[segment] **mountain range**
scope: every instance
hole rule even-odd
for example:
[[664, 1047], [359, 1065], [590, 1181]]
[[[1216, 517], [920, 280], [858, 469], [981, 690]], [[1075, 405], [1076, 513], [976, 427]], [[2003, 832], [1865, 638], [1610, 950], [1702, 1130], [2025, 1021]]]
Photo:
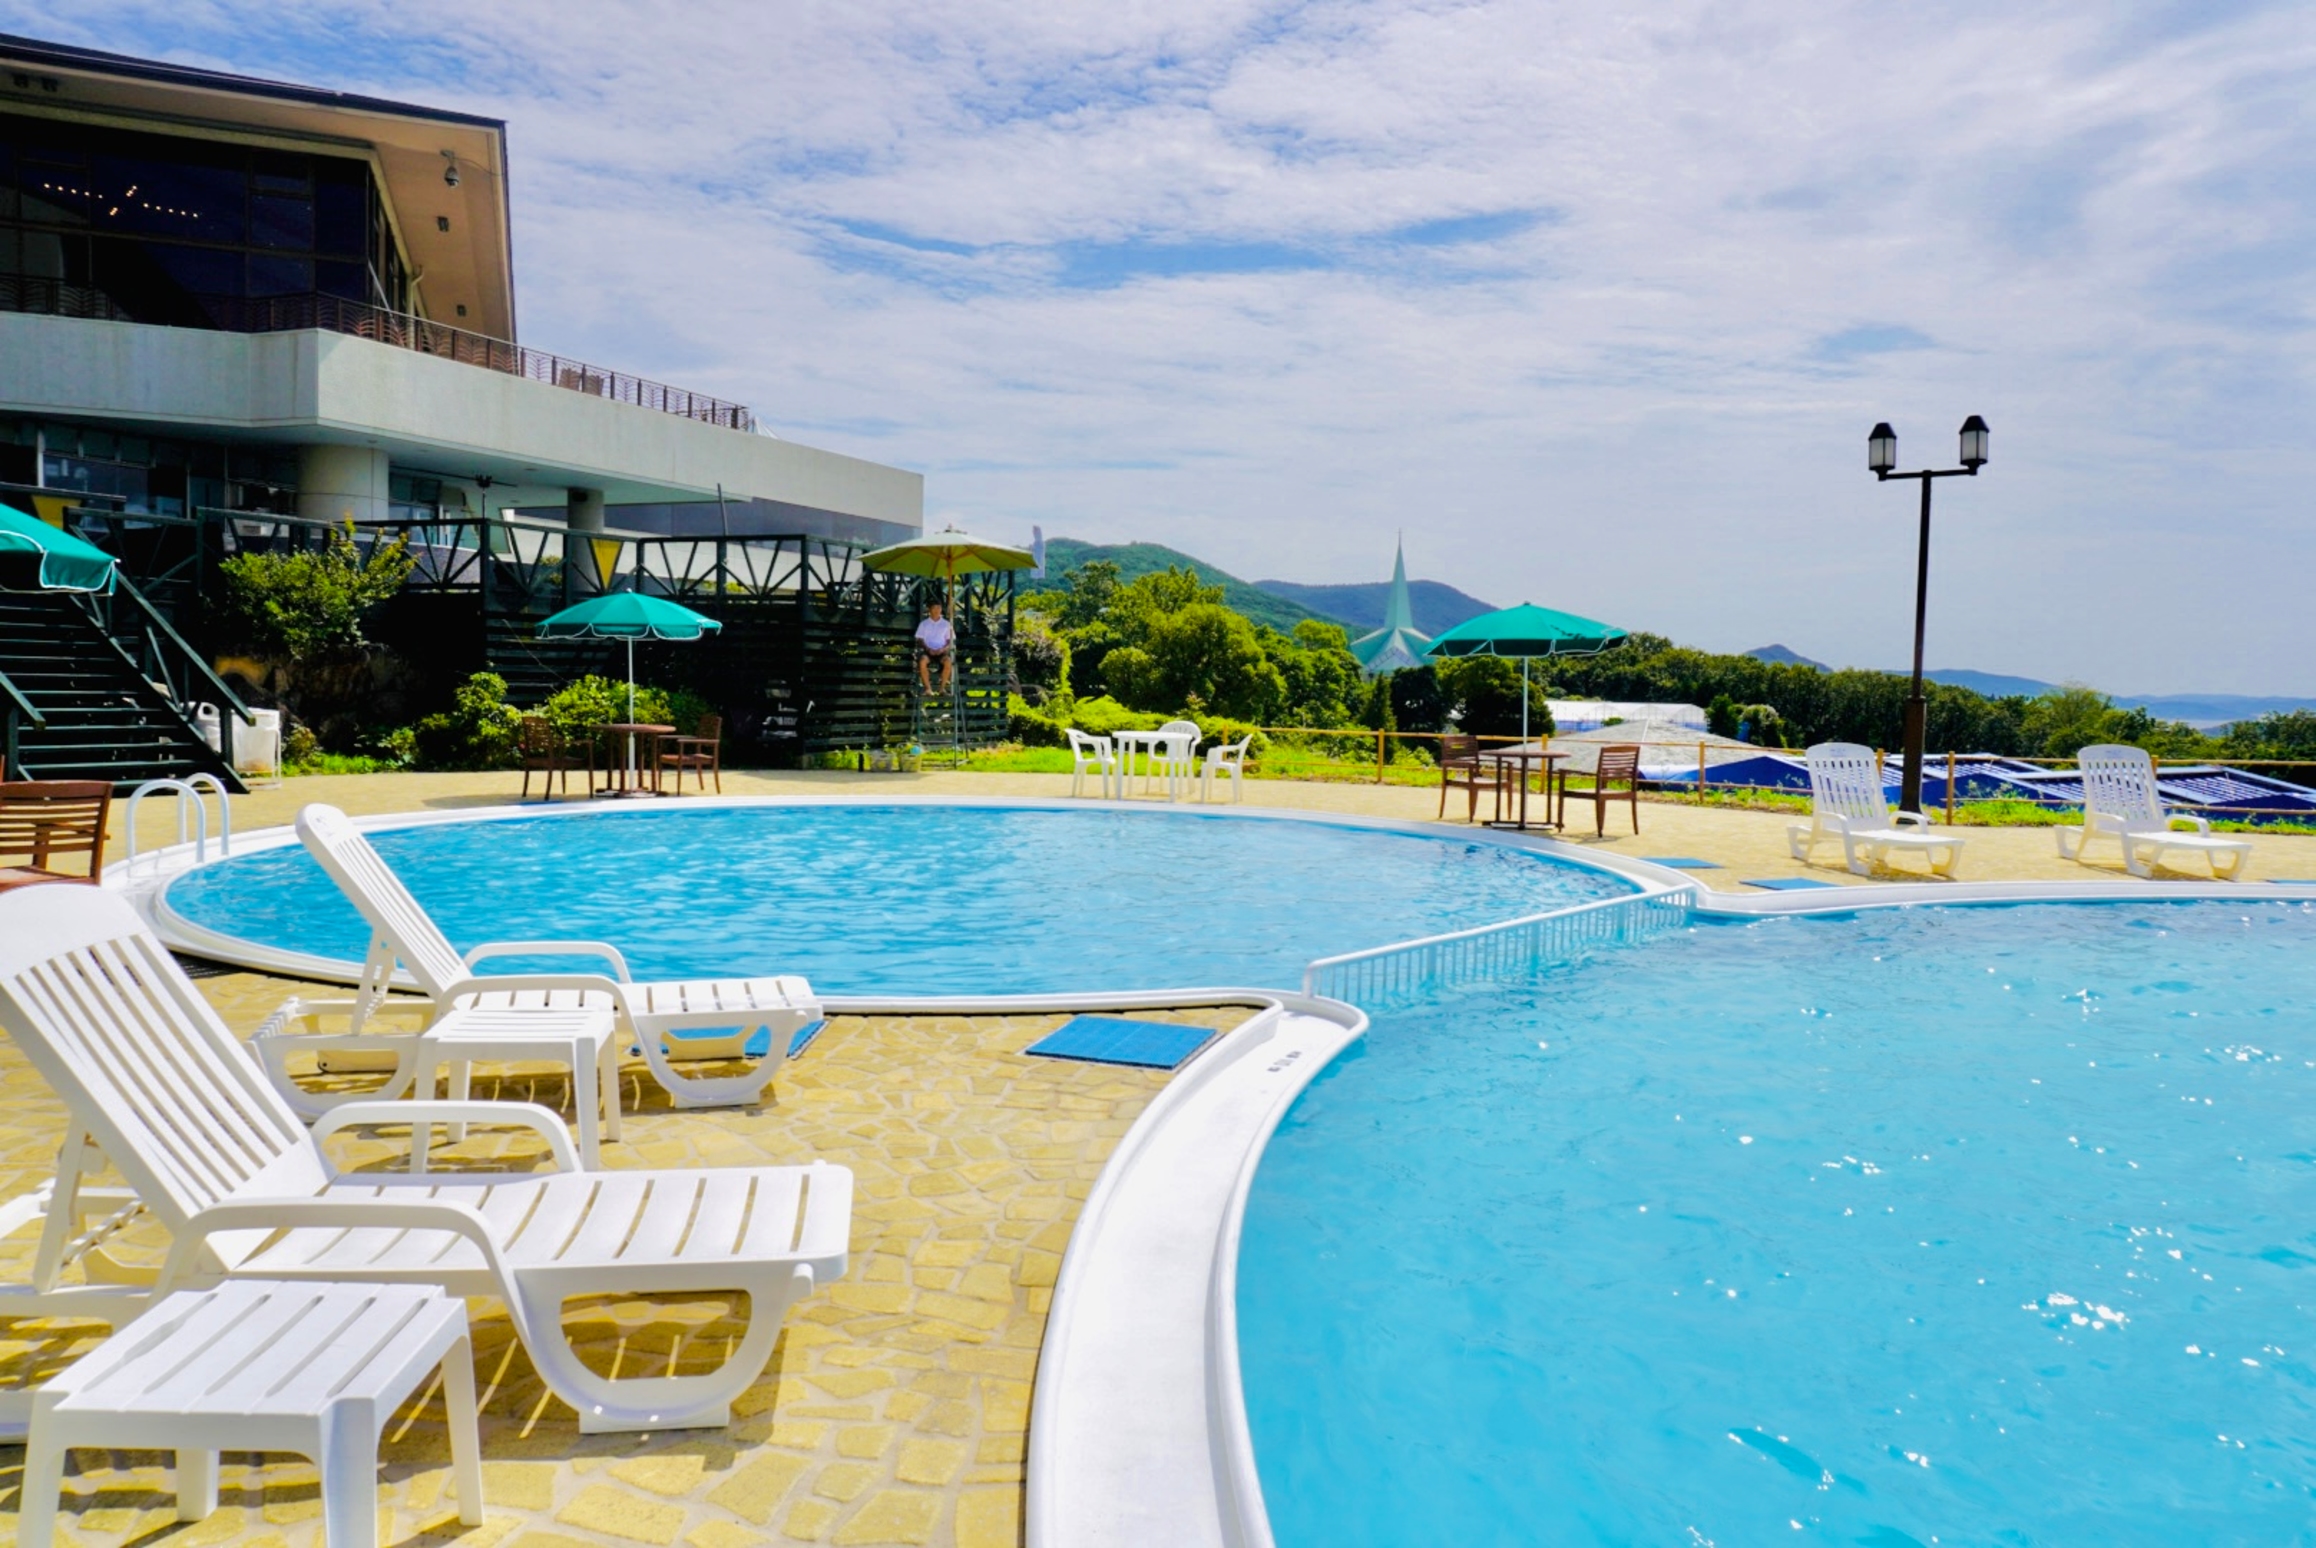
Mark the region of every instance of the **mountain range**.
[[[1271, 580], [1248, 582], [1171, 547], [1150, 543], [1099, 545], [1061, 537], [1047, 538], [1044, 550], [1049, 578], [1092, 559], [1116, 564], [1124, 581], [1172, 567], [1192, 569], [1206, 585], [1222, 587], [1226, 604], [1257, 622], [1289, 633], [1301, 619], [1314, 618], [1344, 626], [1354, 638], [1381, 627], [1390, 583], [1311, 585]], [[1410, 601], [1417, 630], [1432, 636], [1466, 619], [1491, 610], [1492, 606], [1441, 582], [1410, 581]], [[1026, 588], [1035, 589], [1042, 583], [1029, 581]]]
[[[2272, 713], [2316, 709], [2316, 698], [2284, 696], [2255, 696], [2216, 694], [2182, 694], [2160, 695], [2116, 693], [2109, 696], [2123, 708], [2142, 708], [2159, 719], [2185, 722], [2204, 730]], [[1988, 697], [2037, 696], [2063, 686], [2029, 677], [1964, 669], [1924, 669], [1927, 680], [1980, 693]], [[1744, 653], [1767, 662], [1826, 667], [1778, 643]]]

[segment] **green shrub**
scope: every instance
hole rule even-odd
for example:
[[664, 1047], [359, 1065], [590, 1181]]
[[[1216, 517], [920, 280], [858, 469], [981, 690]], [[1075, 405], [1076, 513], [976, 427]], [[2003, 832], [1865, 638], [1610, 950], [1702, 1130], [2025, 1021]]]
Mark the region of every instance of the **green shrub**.
[[404, 538], [375, 544], [366, 560], [357, 551], [351, 522], [332, 530], [321, 550], [242, 553], [218, 565], [226, 623], [249, 649], [262, 656], [299, 662], [358, 650], [367, 644], [361, 628], [365, 615], [399, 591], [416, 564]]
[[1033, 707], [1019, 694], [1008, 694], [1009, 739], [1026, 748], [1049, 748], [1062, 746], [1067, 740], [1063, 723]]
[[505, 702], [507, 682], [496, 674], [476, 673], [456, 690], [451, 710], [426, 717], [410, 730], [410, 755], [414, 766], [429, 770], [486, 770], [512, 767], [516, 761], [516, 729], [521, 719], [520, 711]]
[[673, 719], [674, 708], [666, 691], [639, 684], [633, 690], [632, 715], [627, 682], [590, 674], [565, 685], [540, 706], [539, 712], [569, 738], [576, 739], [590, 735], [596, 726], [613, 723], [681, 724]]
[[1107, 696], [1079, 700], [1072, 706], [1070, 724], [1091, 734], [1106, 735], [1121, 729], [1156, 729], [1172, 717], [1163, 714], [1131, 710]]

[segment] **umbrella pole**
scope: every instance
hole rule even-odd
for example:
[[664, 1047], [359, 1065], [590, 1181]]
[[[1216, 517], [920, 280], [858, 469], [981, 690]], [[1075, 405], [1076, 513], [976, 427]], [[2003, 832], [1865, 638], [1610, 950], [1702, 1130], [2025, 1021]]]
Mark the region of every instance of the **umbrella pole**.
[[1522, 725], [1521, 740], [1523, 745], [1529, 740], [1529, 657], [1521, 656], [1522, 674]]
[[[631, 726], [635, 721], [635, 688], [633, 652], [634, 640], [631, 635], [626, 641], [627, 671], [627, 707]], [[627, 736], [627, 764], [628, 782], [631, 788], [637, 777], [635, 735], [631, 730]]]

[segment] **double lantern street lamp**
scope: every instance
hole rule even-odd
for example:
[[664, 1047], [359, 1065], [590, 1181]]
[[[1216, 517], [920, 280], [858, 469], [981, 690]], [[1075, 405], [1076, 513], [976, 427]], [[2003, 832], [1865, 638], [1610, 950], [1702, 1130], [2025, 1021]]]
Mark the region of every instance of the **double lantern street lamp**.
[[1905, 704], [1902, 733], [1903, 761], [1899, 810], [1920, 812], [1926, 736], [1926, 702], [1922, 677], [1933, 480], [1949, 477], [1975, 476], [1988, 459], [1989, 428], [1981, 417], [1973, 413], [1960, 427], [1960, 468], [1897, 473], [1897, 437], [1889, 423], [1877, 423], [1869, 434], [1868, 465], [1879, 481], [1914, 479], [1921, 483], [1919, 551], [1911, 692]]

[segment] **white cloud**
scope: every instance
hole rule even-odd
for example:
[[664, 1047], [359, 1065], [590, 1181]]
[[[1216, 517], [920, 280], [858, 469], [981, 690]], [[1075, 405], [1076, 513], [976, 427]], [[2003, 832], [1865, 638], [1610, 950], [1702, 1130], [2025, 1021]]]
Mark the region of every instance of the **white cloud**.
[[[1165, 540], [1252, 577], [1374, 579], [1404, 526], [1414, 568], [1497, 601], [1540, 600], [1723, 649], [1781, 640], [1828, 660], [1898, 665], [1910, 638], [1912, 494], [1867, 479], [1861, 441], [1877, 417], [1897, 423], [1908, 462], [1951, 457], [1954, 425], [1975, 410], [1995, 425], [1995, 462], [1977, 482], [1942, 485], [1931, 633], [1933, 663], [2091, 679], [2112, 688], [2316, 692], [2303, 639], [2316, 547], [2308, 513], [2316, 33], [2301, 9], [1688, 4], [1626, 10], [1526, 4], [556, 5], [330, 4], [275, 10], [83, 0], [71, 8], [0, 4], [11, 30], [488, 112], [510, 119], [524, 333], [550, 347], [740, 398], [795, 437], [928, 470], [930, 508], [995, 533]], [[1403, 228], [1494, 215], [1463, 244], [1394, 243]]]

